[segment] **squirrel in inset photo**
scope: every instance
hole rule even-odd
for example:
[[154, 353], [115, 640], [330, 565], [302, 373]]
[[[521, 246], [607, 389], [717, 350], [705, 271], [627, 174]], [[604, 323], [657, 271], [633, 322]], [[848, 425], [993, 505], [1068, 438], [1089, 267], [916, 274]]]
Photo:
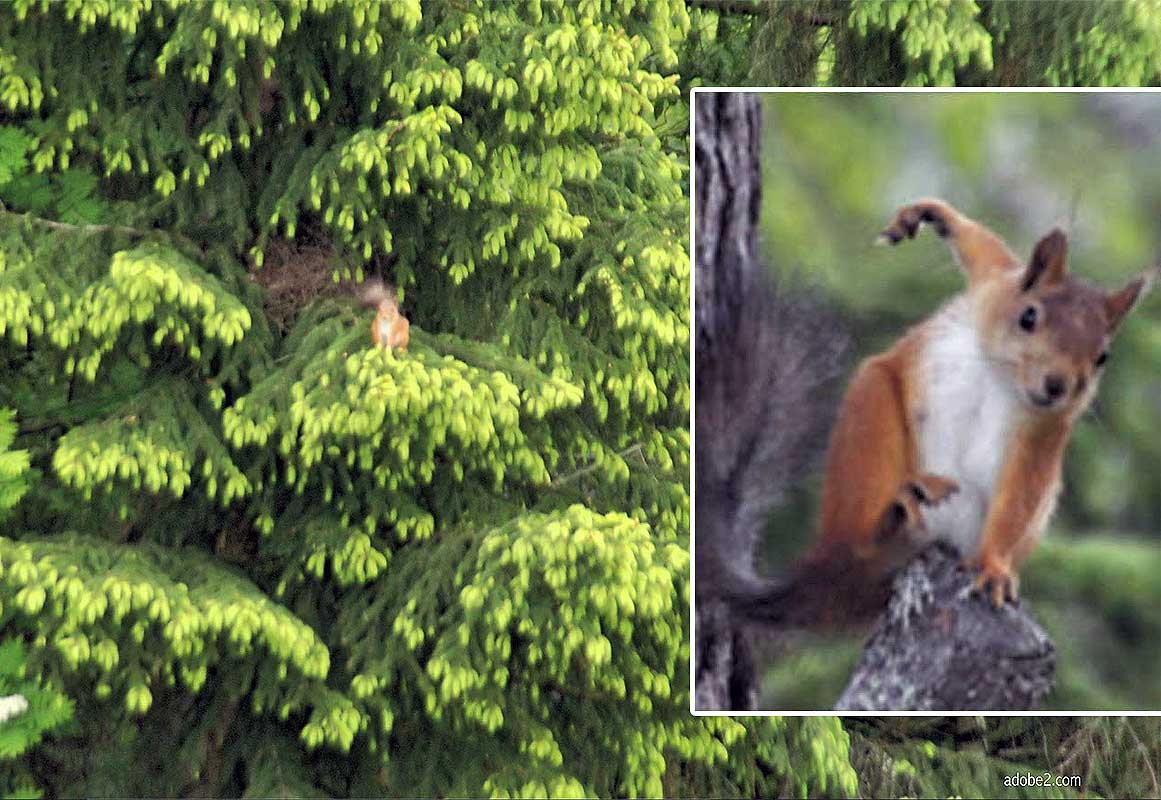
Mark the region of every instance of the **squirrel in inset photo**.
[[1016, 257], [997, 235], [940, 200], [924, 200], [900, 209], [879, 238], [890, 245], [912, 237], [925, 222], [947, 243], [966, 276], [968, 289], [913, 329], [885, 353], [866, 360], [852, 379], [831, 439], [822, 504], [821, 529], [824, 541], [836, 537], [866, 546], [873, 541], [882, 512], [903, 485], [936, 479], [953, 482], [959, 490], [925, 514], [927, 527], [955, 546], [979, 573], [975, 584], [998, 606], [1017, 596], [1017, 571], [1045, 529], [1059, 495], [1063, 454], [1075, 423], [1094, 398], [1112, 338], [1151, 280], [1149, 272], [1110, 293], [1071, 276], [1066, 267], [1067, 238], [1056, 228], [1038, 242], [1027, 264]]
[[375, 345], [380, 348], [406, 350], [409, 340], [409, 321], [402, 314], [399, 309], [395, 290], [378, 278], [371, 278], [359, 287], [359, 297], [365, 305], [377, 309], [377, 314], [371, 325], [371, 338]]
[[924, 222], [945, 240], [967, 278], [967, 289], [908, 332], [887, 351], [864, 360], [851, 379], [829, 440], [817, 543], [785, 578], [768, 584], [763, 595], [751, 580], [733, 583], [732, 605], [752, 620], [809, 626], [874, 618], [889, 597], [889, 578], [933, 535], [952, 544], [978, 574], [974, 584], [998, 606], [1017, 597], [1018, 571], [1045, 529], [1059, 494], [1064, 450], [1077, 419], [1092, 401], [1116, 330], [1152, 281], [1148, 272], [1111, 293], [1082, 282], [1066, 271], [1067, 236], [1057, 228], [1040, 240], [1027, 264], [1016, 257], [997, 235], [940, 200], [924, 200], [900, 209], [879, 238], [890, 245], [914, 236]]

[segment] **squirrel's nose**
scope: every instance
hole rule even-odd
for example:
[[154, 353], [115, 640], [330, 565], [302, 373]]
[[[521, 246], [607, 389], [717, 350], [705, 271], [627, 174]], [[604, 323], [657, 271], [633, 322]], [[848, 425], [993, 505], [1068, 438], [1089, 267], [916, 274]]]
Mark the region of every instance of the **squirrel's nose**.
[[1044, 388], [1048, 398], [1055, 400], [1062, 396], [1065, 392], [1067, 387], [1065, 379], [1057, 374], [1051, 374], [1045, 377]]

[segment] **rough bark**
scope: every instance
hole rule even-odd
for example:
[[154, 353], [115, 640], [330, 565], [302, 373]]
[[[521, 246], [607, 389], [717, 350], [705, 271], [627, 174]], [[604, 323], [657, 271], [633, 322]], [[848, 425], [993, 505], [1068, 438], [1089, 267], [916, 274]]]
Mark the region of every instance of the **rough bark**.
[[756, 229], [760, 198], [758, 149], [760, 137], [757, 95], [732, 94], [698, 94], [695, 143], [695, 496], [698, 511], [695, 526], [695, 702], [700, 709], [749, 709], [757, 695], [746, 628], [731, 609], [723, 589], [764, 591], [754, 565], [755, 548], [770, 511], [784, 489], [810, 470], [830, 420], [829, 404], [818, 399], [835, 396], [839, 356], [845, 341], [827, 310], [803, 291], [779, 291], [765, 265], [756, 256]]
[[[698, 376], [695, 391], [709, 399], [719, 389], [708, 376], [729, 348], [733, 320], [737, 317], [754, 264], [755, 225], [759, 194], [758, 155], [759, 119], [757, 98], [740, 94], [703, 94], [696, 97], [695, 174], [694, 180], [695, 212], [695, 365]], [[695, 421], [695, 437], [705, 444], [695, 446], [696, 472], [695, 495], [706, 511], [697, 517], [695, 532], [695, 707], [701, 710], [745, 710], [752, 709], [758, 692], [745, 625], [735, 618], [727, 602], [714, 593], [717, 553], [728, 553], [741, 562], [740, 570], [752, 570], [757, 533], [735, 521], [736, 502], [727, 501], [730, 452], [740, 445], [728, 435], [725, 442], [715, 438], [728, 432], [707, 418], [705, 405]]]
[[971, 592], [974, 576], [961, 566], [956, 552], [937, 544], [918, 555], [896, 579], [889, 607], [878, 621], [836, 709], [842, 712], [904, 710], [931, 711], [990, 711], [1035, 709], [1052, 689], [1056, 649], [1022, 604], [993, 608], [981, 594]]

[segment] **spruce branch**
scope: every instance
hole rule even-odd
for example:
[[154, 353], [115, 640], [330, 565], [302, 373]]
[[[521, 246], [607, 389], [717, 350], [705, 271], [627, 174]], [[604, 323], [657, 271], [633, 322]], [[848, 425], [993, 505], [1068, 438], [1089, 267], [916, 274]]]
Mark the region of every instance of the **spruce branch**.
[[762, 12], [762, 4], [755, 2], [749, 2], [749, 0], [687, 0], [688, 7], [706, 10], [710, 10], [725, 14], [744, 14], [755, 15]]
[[[572, 472], [554, 479], [550, 485], [553, 488], [557, 488], [570, 482], [593, 472], [600, 468], [601, 462], [594, 459], [584, 466]], [[625, 459], [636, 453], [641, 453], [643, 444], [637, 443], [615, 454], [620, 458]], [[641, 457], [642, 463], [647, 463], [643, 455]]]
[[196, 252], [201, 252], [205, 249], [182, 234], [158, 228], [148, 230], [118, 225], [97, 223], [77, 224], [48, 219], [31, 214], [10, 211], [0, 203], [0, 216], [12, 219], [21, 219], [29, 223], [52, 230], [82, 235], [97, 235], [108, 234], [125, 236], [138, 239], [156, 235], [166, 238], [176, 243], [180, 243]]

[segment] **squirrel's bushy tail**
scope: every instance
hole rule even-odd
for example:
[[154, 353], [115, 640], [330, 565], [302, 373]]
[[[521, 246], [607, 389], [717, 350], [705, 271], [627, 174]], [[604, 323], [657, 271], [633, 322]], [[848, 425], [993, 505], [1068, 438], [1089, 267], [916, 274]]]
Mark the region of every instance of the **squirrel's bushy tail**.
[[385, 301], [393, 304], [397, 302], [395, 289], [378, 277], [371, 277], [357, 287], [357, 295], [363, 304], [372, 308], [379, 308]]
[[752, 709], [757, 686], [745, 625], [750, 619], [778, 623], [801, 578], [776, 583], [762, 579], [755, 568], [755, 550], [769, 511], [789, 485], [801, 479], [825, 444], [844, 337], [831, 314], [805, 291], [780, 289], [756, 257], [758, 216], [761, 203], [759, 158], [761, 109], [758, 96], [747, 93], [705, 93], [695, 96], [695, 178], [693, 185], [695, 220], [694, 540], [695, 600], [695, 706], [701, 709]]
[[[746, 618], [777, 623], [780, 597], [790, 590], [760, 578], [754, 566], [755, 550], [770, 512], [787, 488], [807, 477], [824, 448], [836, 401], [841, 358], [848, 340], [833, 311], [804, 288], [785, 289], [759, 264], [737, 264], [724, 270], [718, 265], [714, 318], [730, 323], [698, 328], [703, 340], [696, 343], [695, 454], [695, 570], [697, 598], [723, 599]], [[731, 277], [728, 285], [721, 282], [723, 274]]]

